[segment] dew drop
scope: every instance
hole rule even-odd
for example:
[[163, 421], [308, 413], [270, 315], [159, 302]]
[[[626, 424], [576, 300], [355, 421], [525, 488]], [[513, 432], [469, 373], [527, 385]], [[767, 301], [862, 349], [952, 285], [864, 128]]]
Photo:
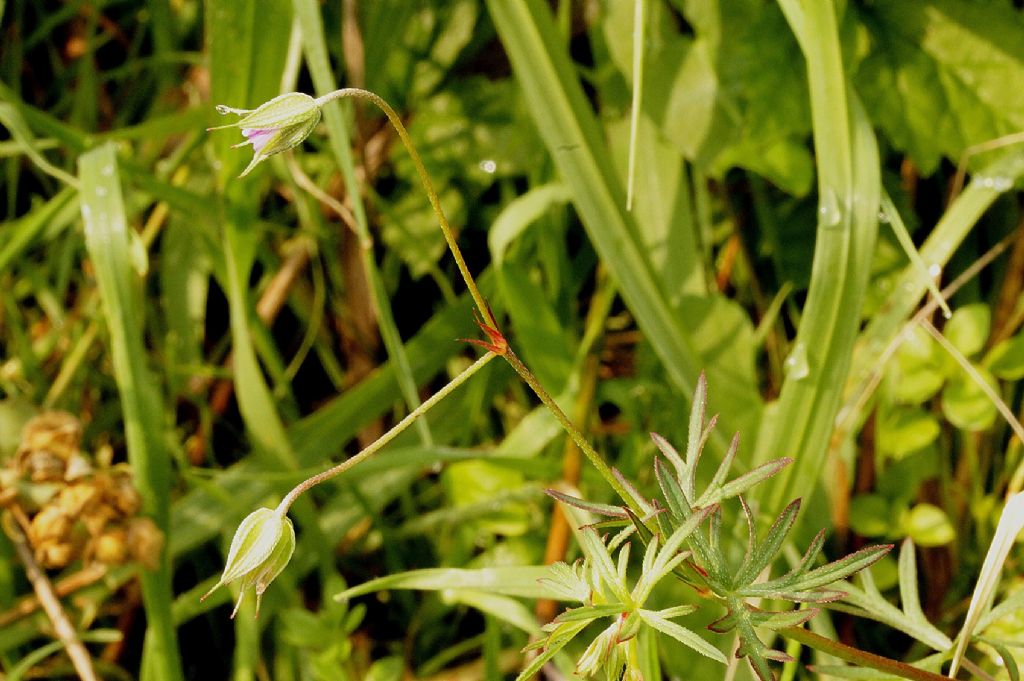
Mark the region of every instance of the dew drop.
[[794, 380], [801, 380], [807, 377], [810, 371], [807, 356], [807, 351], [804, 343], [798, 342], [784, 362], [784, 370], [787, 376]]
[[491, 159], [487, 159], [479, 162], [479, 167], [484, 173], [492, 174], [496, 172], [497, 166], [496, 162]]
[[820, 202], [818, 211], [821, 224], [827, 227], [833, 227], [839, 225], [842, 219], [835, 191], [828, 187], [825, 192], [820, 198]]
[[990, 176], [978, 175], [973, 177], [971, 182], [972, 186], [976, 186], [1002, 193], [1011, 190], [1014, 183], [1012, 178], [1005, 176]]
[[881, 224], [889, 224], [891, 221], [888, 213], [880, 209], [877, 216], [878, 222]]
[[109, 164], [104, 166], [101, 170], [101, 174], [104, 176], [109, 177], [113, 175], [114, 171], [113, 165]]
[[95, 190], [95, 194], [99, 197], [103, 197], [107, 195], [108, 191], [107, 191], [106, 187], [101, 186], [97, 186]]
[[936, 263], [932, 263], [928, 268], [928, 273], [930, 277], [935, 278], [939, 277], [942, 272], [942, 267]]

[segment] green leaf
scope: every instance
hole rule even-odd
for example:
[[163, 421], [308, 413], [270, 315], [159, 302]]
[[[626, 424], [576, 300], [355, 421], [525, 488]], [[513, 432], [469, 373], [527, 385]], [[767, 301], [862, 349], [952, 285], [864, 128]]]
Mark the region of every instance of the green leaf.
[[768, 566], [778, 553], [786, 537], [793, 525], [800, 507], [800, 500], [798, 499], [790, 503], [780, 514], [769, 529], [762, 542], [754, 546], [733, 578], [733, 585], [740, 586], [750, 584]]
[[1015, 381], [1024, 378], [1024, 334], [1017, 335], [999, 342], [985, 357], [984, 364], [999, 379]]
[[[961, 371], [949, 381], [942, 393], [941, 404], [945, 417], [957, 427], [974, 432], [986, 430], [994, 423], [998, 412], [991, 399], [972, 377]], [[979, 367], [975, 367], [979, 374], [994, 390], [998, 391], [998, 384], [989, 372]]]
[[801, 590], [813, 589], [830, 584], [846, 578], [873, 564], [892, 549], [892, 544], [866, 547], [844, 557], [808, 572], [789, 586], [790, 589]]
[[943, 332], [947, 339], [964, 355], [970, 357], [982, 350], [989, 336], [991, 324], [991, 311], [987, 304], [981, 303], [975, 303], [957, 309], [945, 327]]
[[597, 605], [592, 605], [568, 609], [559, 614], [553, 621], [558, 624], [583, 620], [590, 621], [602, 617], [614, 616], [622, 614], [624, 605], [616, 603], [615, 604]]
[[894, 398], [900, 402], [920, 405], [935, 395], [945, 382], [946, 377], [944, 369], [946, 362], [945, 354], [926, 330], [916, 323], [904, 331], [899, 347], [894, 356], [895, 361], [887, 365], [886, 376], [892, 388]]
[[597, 515], [606, 516], [624, 519], [628, 517], [627, 510], [622, 507], [592, 502], [565, 494], [558, 491], [549, 489], [544, 491], [550, 496], [557, 500], [585, 511]]
[[860, 64], [855, 80], [870, 114], [897, 148], [911, 154], [925, 176], [932, 174], [942, 156], [958, 159], [966, 147], [1024, 129], [1024, 92], [1004, 84], [1024, 81], [1024, 45], [1019, 38], [1024, 26], [1020, 13], [1005, 3], [966, 3], [953, 0], [905, 0], [854, 6], [869, 32], [870, 53]]
[[877, 537], [886, 535], [891, 531], [893, 519], [891, 506], [885, 497], [875, 494], [861, 494], [852, 499], [849, 512], [850, 527], [859, 534], [865, 537]]
[[794, 347], [807, 355], [808, 373], [789, 372], [783, 384], [773, 420], [763, 419], [755, 460], [758, 464], [782, 453], [794, 458], [795, 464], [758, 489], [757, 499], [770, 509], [779, 508], [790, 499], [811, 494], [818, 485], [845, 387], [843, 381], [851, 366], [854, 344], [862, 325], [858, 312], [864, 302], [877, 233], [881, 185], [877, 143], [872, 126], [846, 77], [835, 4], [821, 0], [809, 2], [781, 0], [781, 6], [806, 58], [818, 176], [819, 223], [817, 229], [811, 281]]
[[[443, 485], [451, 502], [454, 507], [473, 506], [483, 506], [505, 491], [522, 487], [525, 479], [521, 473], [479, 460], [454, 463], [446, 467], [442, 474]], [[513, 536], [522, 535], [529, 528], [528, 507], [521, 503], [505, 503], [498, 513], [472, 519], [464, 519], [460, 525], [471, 523], [491, 533]]]
[[570, 622], [559, 625], [543, 643], [543, 651], [533, 659], [527, 667], [516, 677], [516, 681], [526, 681], [541, 670], [548, 661], [552, 658], [590, 623], [585, 620], [578, 622]]
[[512, 567], [494, 567], [474, 569], [446, 568], [433, 568], [397, 573], [378, 578], [350, 588], [334, 596], [336, 600], [347, 600], [362, 595], [379, 591], [397, 589], [425, 590], [466, 589], [527, 598], [562, 599], [563, 592], [548, 586], [542, 580], [553, 576], [549, 566], [517, 566]]
[[989, 643], [998, 653], [1002, 659], [1002, 665], [1007, 671], [1010, 681], [1020, 681], [1020, 672], [1018, 664], [1008, 647], [1005, 645], [997, 643]]
[[698, 500], [698, 505], [705, 505], [715, 503], [741, 495], [757, 485], [771, 478], [793, 462], [792, 458], [784, 457], [763, 464], [716, 489], [710, 486]]
[[[904, 602], [904, 610], [897, 609], [886, 597], [881, 594], [872, 576], [872, 570], [864, 570], [858, 574], [861, 588], [845, 582], [842, 587], [846, 593], [843, 605], [834, 605], [834, 608], [853, 612], [859, 616], [875, 620], [902, 631], [915, 639], [924, 643], [933, 649], [945, 652], [952, 646], [952, 641], [926, 619], [920, 619], [907, 613], [907, 608], [914, 610], [910, 597]], [[901, 550], [901, 561], [906, 561], [902, 553], [908, 550], [913, 551], [913, 547], [907, 542]], [[845, 603], [852, 603], [856, 608], [849, 610]], [[906, 570], [908, 566], [902, 565], [900, 569]], [[901, 585], [901, 592], [905, 588]]]
[[675, 639], [681, 643], [704, 656], [727, 665], [727, 660], [724, 654], [719, 650], [692, 631], [664, 617], [658, 612], [642, 609], [637, 611], [643, 621], [655, 629]]
[[398, 656], [391, 656], [380, 659], [374, 662], [366, 672], [365, 681], [399, 681], [402, 679], [404, 670], [404, 662], [402, 658]]
[[[500, 0], [488, 0], [487, 6], [522, 90], [528, 109], [563, 180], [591, 240], [674, 385], [688, 395], [692, 393], [702, 366], [707, 365], [696, 346], [696, 333], [672, 307], [656, 276], [642, 245], [636, 220], [625, 210], [625, 196], [599, 126], [554, 23], [548, 4], [538, 0], [511, 3]], [[729, 417], [748, 425], [742, 428], [730, 426], [727, 431], [746, 430], [760, 418], [760, 402], [752, 382], [740, 379], [730, 370], [736, 359], [730, 355], [708, 366], [708, 375], [715, 385], [718, 404], [730, 404]], [[724, 450], [725, 443], [719, 440], [715, 447]]]
[[[81, 209], [85, 227], [86, 248], [92, 261], [103, 306], [103, 318], [109, 333], [114, 374], [120, 394], [128, 456], [143, 503], [143, 511], [152, 517], [161, 531], [167, 532], [169, 524], [169, 490], [171, 483], [170, 457], [165, 449], [163, 404], [159, 385], [148, 366], [145, 347], [140, 280], [132, 269], [128, 221], [118, 171], [118, 162], [113, 144], [107, 143], [79, 157], [79, 178], [81, 182]], [[142, 675], [143, 680], [172, 681], [183, 678], [171, 612], [171, 577], [168, 555], [165, 549], [159, 557], [156, 571], [143, 570], [141, 576], [144, 602], [148, 621]]]
[[[695, 39], [663, 32], [648, 54], [645, 109], [671, 142], [689, 158], [717, 177], [733, 166], [742, 166], [760, 174], [791, 193], [806, 194], [810, 189], [813, 176], [809, 155], [802, 143], [810, 128], [805, 76], [791, 58], [797, 48], [777, 6], [749, 0], [725, 0], [719, 3], [682, 2], [682, 11], [697, 35]], [[629, 26], [613, 22], [605, 26], [610, 41]]]
[[901, 520], [901, 528], [916, 544], [926, 547], [942, 546], [949, 543], [956, 537], [956, 533], [949, 519], [944, 511], [936, 506], [926, 503], [920, 503], [913, 507]]
[[935, 441], [940, 433], [940, 427], [936, 418], [930, 413], [918, 407], [908, 407], [894, 406], [888, 409], [881, 410], [877, 423], [877, 442], [880, 451], [896, 459], [900, 459], [911, 453], [923, 449]]

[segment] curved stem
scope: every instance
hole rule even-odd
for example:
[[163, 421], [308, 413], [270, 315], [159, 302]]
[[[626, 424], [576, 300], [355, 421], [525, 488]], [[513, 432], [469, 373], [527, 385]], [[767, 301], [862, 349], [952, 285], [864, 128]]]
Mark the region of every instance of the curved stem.
[[314, 486], [344, 472], [372, 456], [390, 442], [421, 416], [446, 397], [496, 356], [494, 352], [488, 352], [477, 360], [436, 393], [411, 412], [382, 436], [355, 455], [329, 469], [311, 477], [296, 485], [280, 503], [275, 512], [280, 516], [287, 514], [289, 508], [299, 496]]
[[514, 353], [511, 348], [507, 348], [503, 356], [513, 368], [557, 419], [559, 423], [601, 475], [637, 516], [643, 518], [645, 513], [622, 483], [614, 474], [612, 470], [562, 410], [557, 403], [543, 387], [539, 381]]
[[399, 116], [387, 102], [373, 92], [357, 88], [344, 88], [329, 93], [316, 99], [316, 103], [321, 107], [332, 101], [345, 98], [355, 98], [369, 101], [382, 110], [389, 120], [412, 158], [433, 210], [439, 222], [444, 237], [470, 293], [484, 322], [492, 328], [497, 328], [496, 322], [473, 277], [470, 272], [455, 238], [454, 232], [443, 211], [437, 194], [428, 175], [424, 164]]
[[[490, 328], [501, 341], [491, 351], [503, 356], [552, 413], [566, 432], [579, 447], [602, 476], [638, 517], [643, 517], [644, 513], [637, 502], [600, 456], [578, 430], [532, 373], [507, 346], [498, 329], [498, 325], [478, 288], [456, 241], [454, 233], [441, 207], [437, 193], [432, 184], [424, 164], [399, 116], [387, 102], [373, 92], [357, 88], [343, 88], [326, 94], [316, 99], [317, 106], [322, 106], [332, 101], [345, 98], [355, 98], [369, 101], [382, 110], [397, 132], [414, 163], [446, 241], [482, 319], [485, 332]], [[311, 479], [310, 486], [341, 472], [373, 452], [365, 453], [379, 443], [374, 443], [364, 451], [339, 466]], [[293, 495], [297, 496], [304, 491], [297, 488], [281, 503], [285, 510]]]
[[904, 663], [867, 652], [824, 637], [800, 627], [786, 627], [778, 630], [779, 634], [791, 640], [797, 641], [809, 647], [858, 666], [877, 670], [912, 681], [949, 681], [946, 677], [923, 670]]

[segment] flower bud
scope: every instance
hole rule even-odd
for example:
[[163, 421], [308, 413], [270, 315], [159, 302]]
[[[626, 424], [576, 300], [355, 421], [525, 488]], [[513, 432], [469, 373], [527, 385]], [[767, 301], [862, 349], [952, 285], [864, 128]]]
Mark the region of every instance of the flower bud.
[[256, 608], [257, 616], [262, 595], [271, 582], [287, 565], [295, 549], [295, 536], [293, 526], [289, 518], [268, 508], [260, 508], [245, 518], [234, 535], [228, 554], [224, 571], [218, 583], [201, 598], [205, 599], [220, 586], [241, 579], [241, 593], [231, 617], [235, 616], [248, 589], [253, 588], [256, 595]]
[[215, 107], [220, 114], [234, 113], [243, 116], [234, 123], [208, 129], [213, 130], [235, 127], [240, 128], [247, 141], [235, 145], [236, 148], [250, 143], [255, 153], [253, 158], [240, 177], [244, 177], [259, 163], [270, 156], [299, 145], [313, 130], [321, 118], [321, 110], [317, 100], [303, 93], [286, 93], [263, 104], [254, 110], [236, 109], [222, 105]]

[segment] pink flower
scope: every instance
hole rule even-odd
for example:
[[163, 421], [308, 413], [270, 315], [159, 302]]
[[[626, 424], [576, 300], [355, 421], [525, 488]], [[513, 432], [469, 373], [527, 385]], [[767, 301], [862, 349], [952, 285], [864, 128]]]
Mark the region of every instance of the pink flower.
[[302, 93], [288, 93], [277, 97], [263, 104], [254, 110], [237, 109], [221, 105], [216, 107], [220, 114], [237, 114], [242, 117], [233, 123], [208, 129], [212, 130], [234, 127], [240, 128], [246, 141], [233, 146], [240, 147], [251, 143], [254, 153], [253, 158], [241, 175], [246, 175], [258, 164], [270, 156], [299, 145], [313, 130], [321, 119], [320, 101]]
[[243, 142], [233, 146], [236, 148], [242, 146], [247, 143], [251, 143], [255, 152], [260, 153], [277, 130], [269, 128], [262, 128], [252, 129], [244, 128], [241, 133], [247, 138], [247, 142]]

